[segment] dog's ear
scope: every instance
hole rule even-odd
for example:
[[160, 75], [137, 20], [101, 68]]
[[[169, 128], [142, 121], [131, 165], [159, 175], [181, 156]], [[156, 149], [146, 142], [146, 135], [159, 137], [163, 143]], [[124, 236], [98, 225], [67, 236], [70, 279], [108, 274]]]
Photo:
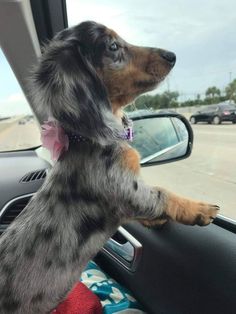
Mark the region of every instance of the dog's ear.
[[37, 103], [35, 105], [41, 113], [46, 111], [48, 116], [54, 117], [68, 133], [79, 134], [101, 143], [111, 142], [118, 138], [122, 133], [122, 128], [112, 113], [111, 106], [107, 94], [105, 86], [97, 74], [95, 69], [90, 61], [81, 50], [80, 44], [74, 41], [62, 41], [58, 40], [53, 42], [46, 49], [33, 76], [35, 94], [33, 98]]

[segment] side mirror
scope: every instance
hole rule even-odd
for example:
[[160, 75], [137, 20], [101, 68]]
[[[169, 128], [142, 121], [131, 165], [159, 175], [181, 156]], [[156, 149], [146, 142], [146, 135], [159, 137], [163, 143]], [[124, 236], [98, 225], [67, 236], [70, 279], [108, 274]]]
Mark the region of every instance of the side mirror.
[[129, 117], [133, 122], [133, 126], [134, 136], [133, 141], [129, 144], [133, 147], [140, 153], [142, 166], [148, 166], [176, 161], [182, 159], [189, 157], [191, 153], [193, 144], [193, 131], [188, 121], [184, 116], [174, 113], [150, 113], [140, 116], [130, 113]]

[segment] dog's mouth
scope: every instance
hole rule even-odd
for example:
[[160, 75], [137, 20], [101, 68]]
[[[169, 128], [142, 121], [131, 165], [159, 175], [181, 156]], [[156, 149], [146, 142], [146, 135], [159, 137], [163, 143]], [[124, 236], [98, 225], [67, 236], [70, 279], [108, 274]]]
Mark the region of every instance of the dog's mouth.
[[134, 81], [134, 87], [138, 89], [140, 91], [150, 91], [154, 89], [165, 79], [167, 75], [160, 77], [155, 77], [155, 76], [148, 80], [138, 80]]
[[134, 86], [139, 89], [140, 87], [140, 89], [144, 89], [152, 87], [158, 84], [158, 82], [154, 80], [139, 80], [134, 82]]
[[120, 103], [122, 103], [122, 106], [125, 106], [131, 101], [140, 95], [146, 92], [151, 91], [158, 87], [159, 84], [165, 79], [167, 75], [160, 77], [153, 76], [149, 79], [142, 79], [136, 80], [132, 82], [132, 86], [131, 88], [121, 89], [116, 90], [116, 92], [113, 91], [112, 95], [110, 95], [110, 98], [111, 102]]

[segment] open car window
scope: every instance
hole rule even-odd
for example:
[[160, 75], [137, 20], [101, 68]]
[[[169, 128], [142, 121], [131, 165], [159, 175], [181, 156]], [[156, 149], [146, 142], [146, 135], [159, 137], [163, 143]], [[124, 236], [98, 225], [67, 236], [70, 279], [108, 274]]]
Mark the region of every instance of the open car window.
[[14, 151], [33, 148], [39, 146], [41, 142], [40, 139], [40, 131], [32, 111], [9, 65], [1, 49], [0, 50], [0, 63], [1, 67], [0, 82], [0, 152], [10, 151]]

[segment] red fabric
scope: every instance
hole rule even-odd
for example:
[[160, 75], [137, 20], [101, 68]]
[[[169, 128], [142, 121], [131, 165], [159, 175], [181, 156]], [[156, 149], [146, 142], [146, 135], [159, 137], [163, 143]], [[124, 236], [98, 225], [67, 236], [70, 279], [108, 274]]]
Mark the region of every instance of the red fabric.
[[80, 283], [78, 283], [67, 296], [66, 300], [59, 304], [57, 308], [53, 310], [51, 314], [102, 314], [102, 307], [100, 301], [97, 296], [90, 291], [84, 284]]

